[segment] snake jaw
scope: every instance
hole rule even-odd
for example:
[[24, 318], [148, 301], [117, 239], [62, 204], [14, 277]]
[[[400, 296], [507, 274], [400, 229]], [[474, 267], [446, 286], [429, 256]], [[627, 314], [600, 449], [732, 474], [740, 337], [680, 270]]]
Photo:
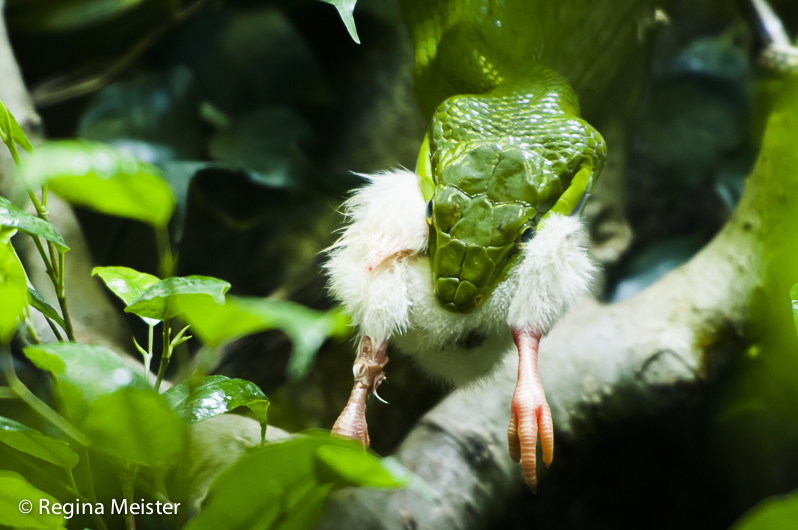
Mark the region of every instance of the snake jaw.
[[579, 117], [576, 96], [566, 81], [554, 72], [542, 68], [529, 78], [536, 80], [520, 91], [474, 95], [457, 95], [444, 100], [435, 111], [419, 164], [423, 174], [419, 177], [422, 188], [431, 180], [433, 185], [430, 222], [430, 252], [436, 296], [442, 307], [453, 312], [468, 313], [477, 309], [481, 303], [506, 276], [525, 241], [522, 234], [525, 229], [535, 228], [548, 212], [567, 215], [581, 211], [585, 199], [602, 168], [606, 150], [601, 134]]

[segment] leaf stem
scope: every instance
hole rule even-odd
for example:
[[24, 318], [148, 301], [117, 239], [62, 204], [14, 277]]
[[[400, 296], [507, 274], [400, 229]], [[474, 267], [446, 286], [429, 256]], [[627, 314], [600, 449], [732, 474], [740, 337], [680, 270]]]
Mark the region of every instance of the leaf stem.
[[53, 332], [56, 338], [59, 342], [63, 342], [65, 340], [64, 339], [59, 330], [55, 322], [46, 315], [42, 314]]
[[[92, 504], [96, 504], [97, 500], [96, 495], [90, 458], [88, 450], [84, 447], [82, 452], [83, 454], [81, 459], [85, 465], [87, 476], [88, 492], [88, 496]], [[108, 529], [102, 517], [98, 514], [93, 514], [93, 517], [100, 530], [108, 530]]]
[[65, 290], [64, 257], [64, 251], [58, 251], [58, 258], [60, 275], [56, 286], [57, 292], [57, 296], [66, 328], [65, 330], [70, 341], [76, 341], [73, 327], [68, 307]]
[[46, 271], [52, 282], [55, 284], [56, 272], [53, 267], [50, 261], [38, 236], [33, 236], [32, 234], [32, 238], [43, 261], [46, 267]]
[[84, 447], [89, 445], [89, 439], [75, 427], [31, 392], [17, 376], [13, 365], [13, 361], [10, 351], [6, 345], [0, 348], [0, 358], [3, 370], [9, 385], [16, 395], [32, 408], [69, 437]]
[[159, 272], [162, 279], [170, 277], [174, 274], [174, 266], [175, 266], [168, 229], [167, 227], [155, 228], [157, 249], [159, 257]]
[[26, 324], [27, 328], [30, 335], [31, 341], [35, 344], [41, 344], [41, 341], [37, 334], [33, 325], [32, 318], [29, 305], [25, 305]]
[[[131, 469], [127, 469], [119, 471], [119, 476], [122, 488], [123, 494], [129, 505], [133, 503], [134, 487], [135, 476], [137, 470], [135, 466]], [[135, 517], [131, 510], [127, 510], [125, 517], [126, 530], [136, 530]]]
[[158, 391], [165, 375], [166, 369], [169, 363], [171, 354], [171, 345], [170, 334], [171, 330], [170, 325], [170, 318], [163, 319], [163, 349], [158, 372], [155, 384], [155, 390]]
[[[47, 271], [55, 290], [65, 324], [65, 331], [70, 341], [76, 341], [69, 311], [64, 286], [65, 282], [64, 251], [58, 250], [53, 243], [48, 241], [49, 259], [38, 236], [34, 236], [33, 238], [40, 255], [45, 264]], [[29, 196], [40, 218], [49, 222], [49, 213], [46, 207], [41, 204], [33, 191], [29, 191]], [[46, 204], [46, 185], [43, 189], [43, 200]]]
[[[63, 489], [67, 492], [76, 496], [81, 500], [85, 502], [89, 502], [89, 499], [80, 494], [72, 476], [71, 470], [66, 470], [71, 480], [71, 486], [66, 484], [59, 480], [55, 479], [51, 483]], [[38, 473], [42, 476], [47, 476], [50, 474], [39, 466], [30, 461], [26, 458], [19, 458], [17, 461], [21, 463], [35, 473]]]

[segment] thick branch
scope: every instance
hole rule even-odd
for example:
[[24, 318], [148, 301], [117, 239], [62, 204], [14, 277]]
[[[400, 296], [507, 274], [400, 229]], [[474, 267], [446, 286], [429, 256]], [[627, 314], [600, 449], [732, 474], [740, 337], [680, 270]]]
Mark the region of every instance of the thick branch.
[[[689, 262], [632, 299], [605, 307], [589, 300], [563, 320], [541, 344], [540, 372], [554, 417], [557, 436], [580, 439], [599, 415], [630, 417], [653, 405], [666, 406], [673, 396], [695, 391], [717, 368], [745, 346], [749, 328], [758, 316], [751, 310], [755, 297], [773, 296], [789, 316], [788, 283], [798, 275], [798, 265], [790, 260], [766, 261], [791, 245], [790, 235], [798, 224], [798, 214], [791, 199], [798, 196], [798, 155], [791, 140], [798, 132], [798, 80], [787, 84], [769, 122], [760, 159], [746, 185], [746, 189], [735, 216], [707, 247]], [[424, 417], [399, 448], [397, 458], [438, 492], [438, 499], [426, 498], [412, 491], [384, 492], [346, 489], [335, 494], [317, 529], [348, 528], [391, 530], [422, 529], [448, 530], [486, 527], [524, 487], [519, 467], [511, 461], [507, 450], [506, 431], [515, 379], [516, 364], [511, 356], [493, 380], [477, 388], [456, 391]], [[539, 487], [546, 488], [545, 474]]]

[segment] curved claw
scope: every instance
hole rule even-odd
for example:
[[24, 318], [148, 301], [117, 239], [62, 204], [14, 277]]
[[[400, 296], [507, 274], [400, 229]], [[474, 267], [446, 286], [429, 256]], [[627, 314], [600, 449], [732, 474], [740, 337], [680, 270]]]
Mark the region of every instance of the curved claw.
[[511, 409], [512, 416], [508, 430], [508, 440], [510, 456], [515, 461], [521, 463], [527, 485], [535, 492], [537, 484], [536, 467], [536, 449], [538, 434], [540, 435], [543, 461], [547, 467], [552, 463], [554, 445], [553, 422], [537, 370], [537, 353], [540, 336], [533, 333], [513, 329], [513, 336], [519, 351], [519, 360], [518, 383], [513, 397]]
[[388, 361], [387, 353], [387, 341], [383, 341], [379, 348], [374, 348], [370, 337], [364, 336], [361, 341], [358, 356], [353, 367], [355, 382], [347, 404], [332, 429], [332, 435], [340, 437], [358, 440], [367, 448], [370, 443], [365, 415], [366, 405], [366, 398], [369, 393], [376, 393], [376, 389], [385, 378], [382, 370]]

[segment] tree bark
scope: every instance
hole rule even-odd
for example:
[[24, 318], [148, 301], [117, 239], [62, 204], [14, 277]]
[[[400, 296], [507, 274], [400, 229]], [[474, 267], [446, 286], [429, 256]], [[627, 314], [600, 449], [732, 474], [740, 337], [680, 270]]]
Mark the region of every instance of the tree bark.
[[[774, 260], [772, 256], [784, 256], [798, 222], [798, 211], [790, 199], [798, 196], [798, 155], [793, 144], [798, 135], [798, 80], [787, 82], [770, 118], [759, 160], [748, 180], [739, 208], [718, 236], [693, 259], [632, 299], [606, 306], [589, 299], [560, 322], [541, 344], [540, 371], [555, 421], [556, 440], [586, 441], [592, 422], [601, 417], [632, 417], [654, 406], [667, 406], [672, 398], [695, 392], [750, 341], [752, 326], [762, 324], [753, 309], [755, 300], [771, 297], [789, 314], [787, 278], [798, 279], [798, 265], [789, 260]], [[478, 387], [458, 390], [427, 414], [409, 434], [396, 453], [400, 462], [420, 476], [437, 494], [436, 499], [409, 489], [395, 492], [343, 489], [332, 497], [316, 530], [355, 528], [369, 530], [429, 529], [433, 530], [485, 528], [525, 487], [519, 466], [509, 459], [506, 436], [516, 372], [516, 358], [510, 356], [493, 379]], [[539, 488], [546, 488], [544, 472]]]
[[[132, 352], [132, 344], [126, 324], [110, 300], [100, 281], [91, 278], [93, 261], [79, 224], [71, 207], [51, 194], [48, 202], [52, 223], [71, 248], [65, 255], [66, 276], [65, 281], [70, 309], [77, 339], [81, 342], [106, 346], [119, 353], [131, 361], [131, 366], [141, 370], [141, 363], [125, 354]], [[43, 140], [42, 122], [32, 103], [9, 42], [4, 16], [0, 17], [0, 99], [15, 117], [28, 136], [34, 146]], [[52, 285], [36, 248], [27, 236], [17, 234], [12, 241], [18, 250], [32, 284], [54, 307], [58, 306]], [[4, 147], [0, 152], [0, 194], [14, 196], [15, 184], [11, 176], [15, 170], [9, 153]], [[43, 317], [36, 311], [32, 311], [36, 331], [43, 340], [51, 341], [56, 339]], [[0, 15], [3, 8], [4, 0], [0, 0]]]

